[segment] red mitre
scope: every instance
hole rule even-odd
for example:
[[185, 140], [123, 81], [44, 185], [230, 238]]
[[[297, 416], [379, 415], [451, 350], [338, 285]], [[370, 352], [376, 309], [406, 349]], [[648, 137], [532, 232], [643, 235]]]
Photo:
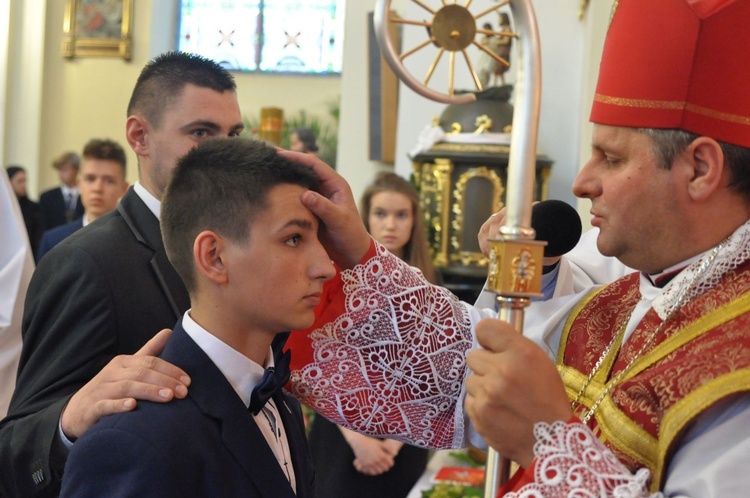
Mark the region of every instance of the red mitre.
[[750, 0], [615, 0], [611, 22], [605, 43], [597, 88], [591, 115], [592, 123], [630, 127], [659, 128], [677, 128], [745, 147], [750, 147], [750, 20]]

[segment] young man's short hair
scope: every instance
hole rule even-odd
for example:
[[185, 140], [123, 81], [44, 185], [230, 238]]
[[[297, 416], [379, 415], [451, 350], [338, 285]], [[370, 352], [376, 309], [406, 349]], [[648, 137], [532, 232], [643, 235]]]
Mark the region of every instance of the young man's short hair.
[[60, 169], [63, 165], [67, 164], [71, 164], [75, 169], [80, 169], [80, 157], [77, 153], [73, 152], [65, 152], [54, 159], [52, 164], [54, 169]]
[[210, 230], [236, 243], [247, 242], [250, 226], [256, 216], [266, 208], [267, 193], [275, 186], [285, 184], [298, 185], [307, 189], [318, 190], [319, 180], [310, 168], [294, 162], [278, 154], [275, 148], [260, 141], [221, 137], [208, 139], [192, 150], [178, 162], [163, 196], [160, 219], [165, 248], [169, 259], [184, 282], [189, 292], [195, 291], [196, 286], [193, 258], [193, 243], [198, 234], [205, 230]]
[[140, 74], [133, 91], [127, 110], [127, 115], [143, 114], [154, 127], [159, 127], [164, 110], [168, 108], [174, 100], [178, 98], [186, 85], [190, 84], [203, 88], [208, 88], [221, 93], [228, 90], [236, 91], [236, 84], [232, 75], [215, 62], [202, 56], [180, 52], [167, 52], [156, 57], [145, 66]]
[[109, 139], [91, 139], [86, 144], [83, 151], [83, 159], [89, 159], [110, 160], [116, 162], [121, 165], [123, 174], [126, 175], [126, 154], [121, 145], [114, 141]]

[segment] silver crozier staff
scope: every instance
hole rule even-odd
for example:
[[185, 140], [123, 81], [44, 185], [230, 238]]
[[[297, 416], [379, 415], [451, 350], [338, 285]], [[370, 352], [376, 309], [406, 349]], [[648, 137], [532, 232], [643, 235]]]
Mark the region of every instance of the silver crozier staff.
[[[530, 0], [509, 0], [519, 41], [519, 56], [511, 142], [508, 169], [505, 224], [501, 226], [496, 239], [492, 240], [488, 273], [488, 289], [496, 293], [496, 304], [500, 319], [514, 326], [519, 333], [523, 332], [524, 310], [530, 303], [531, 298], [541, 295], [542, 262], [545, 242], [535, 241], [535, 233], [531, 226], [531, 218], [541, 95], [541, 60], [538, 28], [535, 13]], [[509, 461], [502, 459], [494, 449], [489, 448], [484, 493], [484, 498], [495, 498], [500, 484], [506, 482], [509, 474]]]
[[[541, 296], [542, 261], [545, 242], [535, 241], [535, 233], [531, 226], [531, 217], [541, 94], [541, 70], [538, 28], [531, 0], [510, 0], [501, 3], [484, 13], [494, 11], [506, 4], [510, 6], [519, 41], [519, 58], [508, 170], [505, 225], [501, 227], [496, 239], [491, 241], [488, 288], [496, 294], [496, 304], [500, 319], [510, 323], [522, 334], [525, 308], [529, 305], [531, 297]], [[390, 0], [379, 0], [375, 12], [375, 30], [381, 50], [385, 59], [396, 74], [407, 86], [428, 99], [446, 103], [467, 103], [475, 100], [476, 96], [471, 93], [455, 95], [453, 83], [456, 52], [462, 52], [467, 59], [465, 49], [470, 44], [476, 29], [472, 21], [477, 20], [468, 11], [470, 0], [463, 6], [443, 1], [443, 7], [435, 11], [417, 0], [413, 0], [434, 15], [431, 23], [391, 19]], [[404, 69], [402, 60], [414, 51], [398, 56], [387, 33], [391, 22], [429, 26], [431, 37], [424, 45], [434, 43], [440, 47], [440, 54], [448, 52], [450, 59], [449, 94], [443, 94], [426, 87], [435, 64], [422, 84]], [[488, 454], [484, 497], [495, 498], [500, 484], [506, 482], [509, 471], [509, 462], [501, 458], [491, 447]]]

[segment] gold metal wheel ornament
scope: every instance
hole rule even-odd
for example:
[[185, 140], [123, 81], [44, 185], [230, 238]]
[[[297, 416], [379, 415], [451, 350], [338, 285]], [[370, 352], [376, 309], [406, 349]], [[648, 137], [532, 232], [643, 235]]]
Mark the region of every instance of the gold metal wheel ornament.
[[[471, 9], [473, 0], [464, 0], [464, 5], [459, 5], [456, 0], [440, 0], [440, 8], [434, 8], [427, 4], [428, 0], [410, 0], [431, 16], [431, 21], [404, 19], [396, 16], [391, 10], [392, 0], [379, 0], [375, 13], [375, 33], [382, 52], [387, 62], [401, 80], [414, 91], [432, 100], [452, 104], [476, 101], [476, 95], [472, 93], [455, 94], [456, 55], [461, 54], [474, 81], [477, 92], [484, 89], [467, 51], [473, 45], [485, 53], [498, 63], [508, 67], [509, 62], [496, 54], [477, 41], [478, 36], [518, 37], [515, 33], [509, 32], [488, 30], [481, 27], [483, 17], [497, 11], [512, 2], [506, 0], [475, 14]], [[396, 24], [426, 28], [426, 40], [401, 54], [395, 48], [394, 42], [390, 36], [390, 27]], [[438, 52], [424, 77], [420, 80], [411, 74], [404, 65], [404, 60], [420, 51], [437, 46]], [[447, 89], [443, 92], [428, 87], [434, 72], [446, 52], [449, 60]]]

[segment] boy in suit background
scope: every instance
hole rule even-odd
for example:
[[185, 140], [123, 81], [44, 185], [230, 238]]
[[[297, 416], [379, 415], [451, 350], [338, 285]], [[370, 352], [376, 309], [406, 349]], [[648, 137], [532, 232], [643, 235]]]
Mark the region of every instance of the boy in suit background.
[[274, 359], [271, 344], [278, 333], [311, 326], [324, 282], [335, 275], [334, 267], [318, 238], [318, 219], [301, 203], [301, 195], [320, 184], [312, 170], [279, 155], [273, 148], [260, 142], [222, 138], [207, 140], [180, 160], [163, 197], [161, 223], [167, 255], [188, 289], [192, 306], [177, 324], [160, 358], [182, 368], [192, 380], [188, 397], [166, 404], [141, 401], [135, 411], [104, 417], [74, 444], [64, 472], [62, 496], [119, 496], [304, 497], [313, 495], [313, 476], [299, 404], [278, 390], [288, 379], [289, 353]]
[[45, 254], [63, 240], [96, 219], [116, 208], [118, 201], [127, 192], [128, 185], [126, 178], [126, 157], [124, 149], [116, 142], [112, 140], [95, 138], [88, 141], [83, 150], [83, 158], [77, 183], [79, 192], [79, 196], [84, 208], [84, 215], [69, 223], [46, 231], [41, 238], [36, 257], [38, 261]]
[[80, 166], [80, 156], [74, 152], [65, 152], [53, 161], [53, 166], [58, 172], [60, 180], [60, 185], [41, 193], [39, 204], [41, 222], [43, 231], [66, 224], [83, 215], [84, 209], [77, 189], [77, 179]]

